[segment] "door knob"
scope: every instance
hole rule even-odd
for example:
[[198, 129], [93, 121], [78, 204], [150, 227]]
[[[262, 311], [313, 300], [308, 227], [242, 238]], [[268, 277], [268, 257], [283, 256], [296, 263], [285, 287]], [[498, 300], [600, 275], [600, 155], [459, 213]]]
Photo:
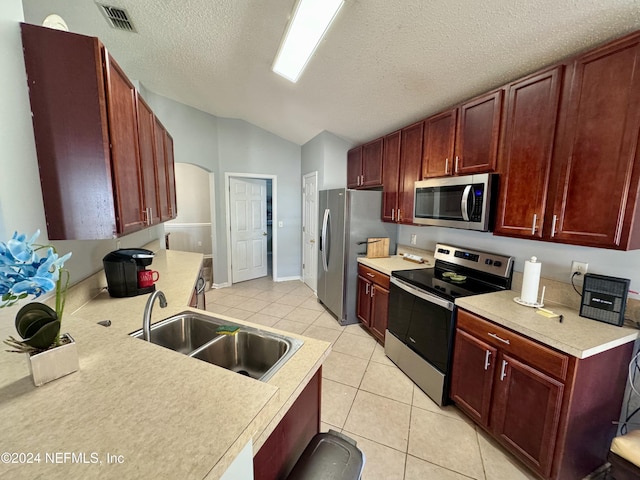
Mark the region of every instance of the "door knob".
[[263, 236], [267, 236], [267, 233], [265, 232], [263, 232]]
[[314, 244], [315, 242], [314, 238], [313, 240], [312, 238], [310, 241], [311, 244]]

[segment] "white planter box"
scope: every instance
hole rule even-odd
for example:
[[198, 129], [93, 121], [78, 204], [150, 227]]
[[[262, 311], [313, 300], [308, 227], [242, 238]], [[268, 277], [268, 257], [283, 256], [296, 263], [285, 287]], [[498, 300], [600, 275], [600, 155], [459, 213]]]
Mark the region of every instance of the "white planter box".
[[28, 355], [29, 366], [35, 386], [39, 386], [79, 370], [79, 362], [76, 344], [73, 338], [67, 333], [60, 337], [70, 342], [55, 348], [44, 351], [34, 355]]

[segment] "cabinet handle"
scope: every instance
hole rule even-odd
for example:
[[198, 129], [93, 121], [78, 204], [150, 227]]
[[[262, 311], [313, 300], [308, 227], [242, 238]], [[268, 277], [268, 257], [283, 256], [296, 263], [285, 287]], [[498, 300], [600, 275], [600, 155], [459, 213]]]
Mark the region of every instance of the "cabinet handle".
[[533, 217], [532, 228], [531, 234], [534, 235], [535, 235], [537, 219], [537, 214], [534, 213]]
[[366, 272], [366, 275], [372, 278], [375, 278], [375, 275], [368, 272]]
[[556, 232], [556, 229], [557, 215], [553, 215], [552, 226], [551, 237], [554, 237]]
[[507, 364], [508, 364], [506, 360], [503, 360], [501, 369], [500, 380], [503, 381], [506, 376], [506, 368]]
[[396, 219], [399, 223], [401, 219], [401, 211], [399, 208], [397, 211], [397, 219]]
[[395, 219], [395, 209], [392, 209], [391, 218], [392, 221], [396, 220]]
[[364, 175], [361, 175], [361, 185], [364, 185]]
[[484, 370], [486, 371], [490, 365], [489, 358], [490, 360], [491, 352], [488, 350], [487, 349], [485, 353], [485, 357]]
[[458, 172], [458, 168], [459, 158], [457, 155], [455, 158], [455, 171], [456, 175]]
[[369, 285], [371, 284], [367, 283], [365, 285], [365, 294], [368, 295], [369, 295]]
[[445, 160], [445, 175], [448, 175], [449, 173], [449, 160], [447, 157]]
[[488, 333], [488, 337], [489, 336], [498, 340], [506, 344], [510, 344], [510, 340], [501, 338], [497, 334], [493, 333]]
[[371, 297], [372, 299], [375, 295], [375, 289], [373, 285], [372, 285], [370, 290], [371, 292]]

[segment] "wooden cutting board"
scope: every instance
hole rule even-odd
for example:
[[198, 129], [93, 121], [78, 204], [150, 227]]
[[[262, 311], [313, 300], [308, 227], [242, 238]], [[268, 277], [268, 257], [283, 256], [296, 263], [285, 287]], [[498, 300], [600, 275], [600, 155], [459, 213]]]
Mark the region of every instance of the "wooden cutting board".
[[367, 238], [367, 251], [366, 258], [380, 258], [389, 257], [389, 237], [385, 238]]

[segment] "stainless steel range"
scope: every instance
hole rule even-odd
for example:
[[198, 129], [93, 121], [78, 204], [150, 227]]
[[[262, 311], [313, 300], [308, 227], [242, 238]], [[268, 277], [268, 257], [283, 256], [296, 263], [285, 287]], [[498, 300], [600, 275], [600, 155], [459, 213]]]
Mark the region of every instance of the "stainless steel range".
[[418, 269], [392, 272], [390, 291], [388, 327], [385, 339], [385, 354], [404, 372], [437, 404], [446, 405], [449, 401], [450, 370], [456, 315], [455, 298], [510, 289], [513, 267], [513, 257], [437, 243], [434, 255], [436, 266], [432, 269]]

